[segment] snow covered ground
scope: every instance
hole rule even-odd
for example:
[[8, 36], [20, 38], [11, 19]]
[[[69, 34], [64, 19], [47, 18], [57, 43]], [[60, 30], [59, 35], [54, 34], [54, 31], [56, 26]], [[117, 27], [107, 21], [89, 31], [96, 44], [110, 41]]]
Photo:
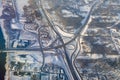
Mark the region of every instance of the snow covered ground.
[[67, 10], [64, 9], [61, 11], [63, 15], [63, 17], [80, 17], [78, 15], [74, 14], [71, 12]]
[[26, 6], [30, 5], [28, 3], [29, 0], [16, 0], [16, 4], [18, 12], [20, 15], [20, 17], [23, 13], [23, 8], [26, 4]]

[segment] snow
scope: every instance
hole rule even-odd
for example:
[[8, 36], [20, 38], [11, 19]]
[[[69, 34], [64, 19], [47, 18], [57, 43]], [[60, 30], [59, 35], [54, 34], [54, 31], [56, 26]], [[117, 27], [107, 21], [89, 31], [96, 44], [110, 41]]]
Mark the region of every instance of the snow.
[[54, 28], [57, 28], [58, 31], [61, 35], [69, 37], [73, 37], [75, 35], [73, 34], [72, 34], [65, 32], [62, 30], [57, 26]]
[[12, 76], [10, 80], [31, 80], [31, 77], [29, 76], [21, 76], [23, 77], [19, 76]]
[[18, 12], [21, 16], [23, 13], [23, 7], [26, 5], [28, 5], [28, 0], [16, 0], [17, 6], [16, 4], [18, 11]]
[[26, 22], [26, 18], [24, 17], [20, 17], [19, 19], [20, 23], [22, 23]]
[[31, 46], [31, 47], [35, 47], [33, 48], [38, 47], [39, 47], [39, 42], [37, 41], [38, 42], [34, 42], [36, 43]]
[[[30, 57], [31, 58], [31, 57], [37, 60], [37, 63], [39, 61], [39, 62], [42, 62], [41, 58], [43, 57], [41, 55], [38, 54], [36, 55], [34, 54], [29, 55], [32, 56]], [[41, 57], [41, 58], [40, 58]]]
[[87, 4], [90, 3], [88, 2], [93, 0], [91, 0], [85, 0], [83, 1]]
[[23, 25], [19, 23], [15, 23], [17, 24], [11, 24], [11, 28], [14, 29], [22, 29], [23, 27]]
[[61, 11], [63, 15], [63, 17], [79, 17], [79, 16], [74, 14], [71, 12], [67, 10], [64, 9]]
[[45, 63], [51, 63], [59, 65], [61, 64], [60, 59], [59, 61], [58, 56], [54, 56], [50, 55], [48, 56], [46, 56], [45, 59]]
[[80, 9], [82, 11], [88, 12], [89, 11], [91, 7], [87, 5], [85, 6], [81, 6]]
[[2, 0], [0, 0], [0, 8], [2, 5]]
[[36, 40], [37, 39], [36, 34], [34, 34], [30, 32], [26, 31], [23, 31], [19, 34], [21, 34], [19, 38], [19, 39], [28, 40]]
[[17, 48], [18, 42], [20, 41], [16, 40], [13, 45], [13, 48]]
[[[40, 71], [39, 70], [42, 65], [43, 57], [42, 59], [42, 55], [39, 51], [35, 51], [29, 52], [30, 51], [25, 52], [27, 51], [21, 51], [23, 52], [18, 52], [9, 54], [10, 59], [10, 63], [11, 61], [16, 62], [16, 65], [19, 61], [21, 63], [25, 63], [25, 65], [23, 65], [21, 71], [30, 71], [30, 72], [35, 70], [36, 67], [36, 71]], [[25, 80], [29, 80], [29, 76], [25, 76], [19, 77], [21, 76], [15, 76], [12, 74], [11, 75], [10, 77], [13, 78], [10, 80], [21, 80], [22, 77], [22, 80], [24, 79]], [[22, 57], [19, 55], [26, 55], [26, 57]], [[14, 55], [15, 59], [12, 59]], [[12, 70], [14, 70], [15, 67], [14, 66]], [[12, 72], [11, 70], [10, 72], [11, 74]]]
[[[87, 55], [89, 56], [78, 56], [77, 59], [98, 59], [103, 58], [103, 56], [102, 54], [91, 54], [93, 55], [89, 54]], [[109, 58], [119, 58], [120, 56], [116, 55], [108, 55], [104, 56], [104, 57]]]
[[120, 13], [118, 13], [118, 17], [120, 21]]
[[62, 13], [65, 14], [71, 14], [73, 13], [67, 10], [62, 10]]
[[24, 63], [26, 59], [24, 58], [19, 57], [21, 56], [17, 56], [15, 57], [16, 61], [23, 62]]
[[67, 49], [72, 50], [76, 49], [75, 48], [75, 46], [71, 44], [72, 45], [67, 45]]
[[[84, 35], [87, 30], [89, 26], [89, 24], [92, 20], [91, 16], [87, 24], [81, 34], [82, 35]], [[83, 24], [84, 24], [86, 20], [88, 18], [86, 17], [87, 18], [83, 20], [82, 23]], [[88, 13], [88, 15], [89, 15], [89, 14]]]
[[47, 9], [51, 9], [51, 8], [48, 3], [49, 2], [44, 2], [44, 7]]
[[45, 63], [51, 63], [53, 60], [54, 59], [50, 56], [47, 56], [45, 60]]
[[[27, 62], [27, 63], [34, 63], [37, 62], [38, 63], [38, 62], [42, 62], [42, 56], [40, 52], [23, 52], [21, 53], [21, 52], [18, 52], [16, 55], [14, 53], [9, 55], [11, 55], [11, 59], [13, 55], [15, 57], [15, 60], [14, 61], [23, 62], [24, 63], [24, 62]], [[20, 55], [26, 55], [26, 57], [24, 58], [23, 57], [20, 57]], [[23, 54], [24, 53], [24, 54]], [[14, 54], [14, 55], [13, 54]], [[13, 60], [13, 59], [12, 60]], [[37, 61], [36, 60], [37, 60]]]

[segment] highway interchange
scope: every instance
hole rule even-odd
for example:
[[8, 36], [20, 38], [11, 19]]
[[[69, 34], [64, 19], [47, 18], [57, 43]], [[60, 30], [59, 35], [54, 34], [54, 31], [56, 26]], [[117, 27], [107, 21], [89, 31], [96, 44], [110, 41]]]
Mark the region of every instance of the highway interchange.
[[[50, 19], [50, 18], [47, 14], [47, 13], [43, 7], [42, 6], [42, 0], [40, 1], [42, 10], [45, 16], [49, 23], [51, 28], [54, 30], [57, 35], [58, 37], [59, 35], [59, 40], [60, 39], [62, 43], [63, 44], [55, 47], [53, 48], [58, 48], [63, 47], [65, 52], [64, 54], [66, 61], [68, 65], [68, 68], [71, 72], [73, 78], [71, 79], [74, 80], [82, 80], [82, 78], [79, 73], [79, 71], [77, 71], [76, 67], [75, 69], [75, 60], [77, 56], [79, 54], [81, 52], [78, 52], [78, 54], [76, 54], [75, 54], [76, 56], [72, 61], [71, 63], [71, 58], [70, 60], [69, 55], [66, 51], [66, 45], [72, 42], [78, 37], [81, 35], [83, 35], [86, 29], [87, 29], [86, 26], [87, 25], [91, 14], [94, 7], [96, 6], [97, 2], [94, 3], [91, 8], [89, 12], [87, 17], [86, 18], [84, 23], [83, 24], [75, 34], [73, 38], [69, 41], [66, 43], [64, 43], [60, 34], [58, 33], [60, 32], [57, 32], [56, 28], [55, 30], [55, 25], [54, 24]], [[81, 44], [81, 41], [79, 38], [80, 42]], [[74, 55], [74, 52], [73, 54]]]
[[[22, 51], [20, 50], [25, 51], [40, 51], [42, 53], [43, 57], [43, 60], [44, 58], [45, 51], [48, 51], [52, 49], [58, 49], [62, 50], [63, 55], [62, 53], [61, 56], [64, 56], [62, 60], [64, 61], [67, 68], [67, 70], [65, 70], [68, 74], [69, 72], [68, 77], [69, 75], [69, 80], [71, 79], [72, 80], [83, 80], [76, 67], [75, 64], [76, 57], [82, 52], [81, 44], [82, 40], [82, 37], [86, 31], [88, 27], [87, 24], [89, 24], [90, 17], [92, 13], [92, 12], [96, 6], [96, 5], [98, 1], [99, 0], [94, 1], [96, 2], [92, 4], [94, 5], [92, 5], [90, 10], [85, 18], [83, 23], [81, 27], [80, 25], [80, 27], [68, 42], [64, 42], [64, 41], [61, 35], [55, 26], [57, 25], [53, 24], [55, 23], [51, 21], [51, 18], [47, 12], [42, 5], [42, 3], [43, 5], [42, 0], [35, 0], [37, 6], [42, 14], [48, 22], [49, 26], [49, 29], [50, 27], [58, 38], [60, 40], [58, 41], [62, 44], [58, 44], [52, 47], [43, 47], [41, 42], [41, 38], [39, 36], [41, 34], [38, 34], [38, 35], [39, 44], [40, 48], [32, 49], [34, 48], [23, 48], [25, 49], [21, 48], [18, 49], [16, 48], [17, 49], [9, 48], [4, 51], [7, 52]], [[71, 56], [71, 58], [68, 52], [67, 51], [66, 46], [71, 43], [75, 41], [77, 41], [77, 45], [75, 49], [79, 49], [78, 51], [74, 50], [74, 51]], [[44, 59], [43, 62], [42, 66], [43, 68], [45, 64], [45, 60]], [[14, 5], [15, 3], [14, 1], [16, 0], [12, 0], [13, 2]], [[16, 17], [16, 21], [18, 18], [19, 17]], [[40, 32], [38, 29], [38, 33]], [[16, 5], [15, 8], [16, 10]], [[17, 12], [16, 13], [17, 15]]]

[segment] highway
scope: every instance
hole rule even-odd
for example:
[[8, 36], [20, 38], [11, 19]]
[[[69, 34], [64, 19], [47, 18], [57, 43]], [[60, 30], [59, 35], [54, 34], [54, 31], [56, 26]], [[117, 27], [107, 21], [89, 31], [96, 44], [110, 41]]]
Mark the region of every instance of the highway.
[[[84, 35], [89, 26], [88, 25], [91, 22], [91, 19], [90, 16], [97, 3], [97, 1], [95, 1], [95, 3], [94, 2], [88, 14], [87, 14], [87, 17], [85, 18], [85, 20], [82, 26], [81, 26], [81, 28], [78, 30], [77, 33], [76, 33], [79, 38], [78, 40], [78, 47], [80, 48], [80, 51], [77, 52], [77, 53], [74, 53], [72, 55], [75, 55], [70, 57], [74, 57], [74, 58], [72, 58], [72, 64], [73, 64], [74, 69], [77, 75], [79, 75], [80, 78], [79, 79], [83, 80], [83, 79], [76, 66], [75, 61], [78, 55], [78, 54], [82, 53], [83, 51], [81, 42], [82, 42], [83, 35]], [[79, 34], [79, 35], [78, 35]], [[74, 56], [75, 56], [75, 57]]]
[[[65, 45], [67, 45], [72, 42], [79, 36], [81, 36], [81, 31], [85, 30], [82, 28], [86, 28], [85, 27], [88, 22], [93, 9], [95, 5], [95, 3], [91, 8], [91, 10], [89, 12], [88, 16], [87, 16], [85, 21], [82, 25], [76, 32], [73, 38], [69, 41], [63, 44], [52, 47], [43, 48], [43, 50], [48, 50], [56, 48], [57, 49], [63, 47]], [[21, 48], [17, 49], [11, 49], [13, 48], [9, 49], [6, 50], [10, 50], [14, 50], [12, 51], [17, 50], [21, 49], [19, 50], [27, 50], [25, 51], [30, 50], [34, 50], [32, 49], [26, 49], [28, 48], [24, 49], [22, 48], [20, 49]], [[35, 48], [35, 50], [39, 51], [39, 48]]]
[[120, 55], [120, 51], [119, 48], [116, 43], [115, 39], [113, 35], [114, 31], [111, 29], [120, 23], [120, 20], [117, 20], [119, 21], [115, 21], [117, 22], [112, 25], [113, 26], [107, 27], [109, 30], [110, 36], [115, 48]]
[[[70, 34], [65, 33], [66, 36], [71, 37], [71, 41], [70, 39], [69, 41], [65, 43], [63, 39], [61, 34], [59, 33], [64, 33], [64, 31], [60, 30], [58, 26], [57, 28], [55, 24], [52, 20], [48, 12], [44, 8], [42, 4], [42, 0], [35, 0], [38, 8], [42, 13], [44, 17], [47, 21], [49, 25], [48, 28], [49, 26], [54, 33], [55, 33], [58, 38], [53, 40], [52, 44], [53, 42], [53, 44], [57, 41], [53, 41], [59, 39], [60, 44], [55, 45], [57, 46], [50, 47], [52, 46], [47, 47], [43, 47], [42, 42], [39, 36], [40, 35], [39, 32], [40, 32], [38, 29], [38, 34], [39, 46], [41, 47], [37, 48], [21, 48], [17, 49], [17, 48], [15, 49], [11, 48], [1, 51], [4, 52], [10, 52], [25, 51], [38, 51], [42, 53], [43, 61], [42, 66], [43, 68], [45, 64], [44, 53], [45, 55], [44, 51], [48, 50], [48, 51], [52, 49], [61, 50], [61, 51], [60, 57], [62, 57], [58, 60], [63, 59], [60, 61], [65, 63], [63, 63], [65, 67], [66, 68], [64, 68], [68, 75], [66, 76], [68, 76], [68, 80], [83, 80], [83, 79], [76, 65], [76, 60], [78, 56], [79, 53], [80, 55], [83, 51], [82, 44], [81, 44], [83, 40], [84, 35], [87, 30], [89, 26], [87, 25], [90, 23], [91, 19], [91, 15], [94, 9], [95, 8], [98, 0], [95, 1], [88, 12], [88, 13], [85, 18], [82, 24], [79, 29], [78, 29], [74, 35], [73, 34], [69, 35]], [[67, 50], [66, 46], [70, 44], [71, 43], [73, 42], [76, 42], [75, 50], [73, 52], [71, 56], [70, 55], [69, 51], [68, 53]], [[115, 41], [115, 39], [113, 33], [114, 33], [110, 28], [110, 35], [111, 39], [114, 44], [114, 45], [118, 52], [119, 52], [118, 46], [117, 45]], [[36, 61], [40, 63], [35, 57], [31, 55], [32, 58]], [[119, 20], [117, 23], [112, 26], [113, 27], [115, 25], [119, 23]], [[56, 52], [59, 54], [60, 52]], [[14, 0], [13, 0], [11, 1], [16, 1]], [[38, 26], [41, 27], [41, 25]], [[16, 20], [18, 20], [17, 18]], [[44, 73], [44, 70], [43, 71]]]
[[[44, 8], [43, 9], [42, 2], [40, 1], [41, 2], [41, 8], [42, 8], [42, 10], [47, 20], [47, 19], [51, 28], [54, 30], [54, 32], [57, 34], [57, 36], [59, 36], [60, 39], [62, 43], [62, 46], [60, 46], [64, 48], [64, 51], [65, 51], [64, 56], [65, 56], [65, 58], [68, 65], [68, 69], [71, 71], [72, 76], [74, 80], [83, 80], [79, 77], [80, 75], [77, 74], [78, 73], [73, 66], [70, 59], [68, 53], [66, 52], [66, 48], [65, 48], [66, 46], [65, 45], [69, 44], [71, 42], [74, 40], [81, 34], [84, 33], [84, 31], [86, 31], [87, 28], [85, 27], [89, 20], [91, 14], [94, 7], [96, 5], [96, 3], [92, 5], [90, 12], [88, 13], [88, 15], [85, 20], [84, 24], [81, 27], [77, 32], [73, 39], [70, 40], [69, 42], [66, 43], [63, 42], [62, 38], [61, 38], [61, 35], [59, 34], [59, 32], [57, 32], [57, 30], [55, 29], [55, 26], [54, 23], [51, 20]], [[76, 72], [77, 72], [77, 73]]]
[[115, 47], [115, 48], [120, 55], [120, 51], [118, 46], [117, 45], [113, 35], [113, 32], [110, 28], [110, 33], [111, 39]]
[[15, 17], [16, 22], [19, 22], [19, 15], [17, 10], [16, 1], [17, 0], [11, 0], [13, 4], [13, 7], [15, 11], [16, 19]]
[[65, 61], [67, 65], [66, 65], [69, 71], [70, 71], [69, 75], [72, 74], [70, 77], [70, 79], [75, 80], [79, 80], [76, 75], [74, 71], [74, 69], [70, 61], [70, 59], [66, 51], [66, 47], [61, 36], [54, 28], [55, 26], [53, 22], [51, 22], [51, 21], [45, 10], [42, 5], [42, 2], [40, 1], [41, 2], [41, 6], [40, 6], [42, 10], [42, 11], [44, 14], [44, 15], [48, 22], [51, 28], [56, 34], [59, 38], [61, 42], [63, 45], [64, 53], [65, 59], [62, 59], [67, 61]]
[[[44, 57], [44, 51], [47, 50], [54, 49], [63, 48], [64, 50], [64, 57], [66, 57], [62, 60], [66, 60], [65, 61], [67, 65], [66, 65], [69, 71], [70, 71], [70, 76], [71, 74], [70, 79], [71, 80], [82, 80], [82, 78], [78, 76], [81, 76], [79, 75], [78, 75], [78, 71], [76, 69], [73, 65], [74, 62], [71, 62], [71, 60], [66, 50], [66, 45], [67, 45], [75, 40], [76, 40], [76, 38], [80, 36], [82, 34], [87, 30], [86, 26], [88, 22], [93, 9], [95, 5], [96, 4], [92, 5], [91, 9], [88, 14], [86, 18], [85, 19], [84, 23], [82, 25], [76, 32], [73, 38], [69, 41], [65, 43], [64, 42], [61, 36], [57, 30], [55, 29], [55, 25], [54, 24], [51, 20], [50, 15], [49, 17], [45, 9], [43, 8], [42, 3], [40, 0], [36, 0], [36, 4], [37, 3], [41, 2], [41, 5], [37, 5], [39, 9], [40, 7], [41, 9], [41, 10], [44, 15], [44, 16], [47, 20], [51, 28], [56, 34], [59, 38], [61, 43], [62, 43], [62, 45], [58, 45], [54, 47], [50, 48], [52, 47], [49, 47], [43, 48], [41, 44], [42, 44], [39, 38], [41, 37], [38, 37], [40, 48], [32, 49], [28, 48], [27, 50], [27, 48], [25, 49], [21, 48], [23, 49], [7, 49], [6, 52], [9, 51], [17, 51], [15, 50], [20, 51], [18, 50], [22, 51], [20, 50], [29, 51], [41, 51], [43, 55], [43, 59]], [[44, 59], [43, 61], [43, 67], [44, 65]], [[78, 55], [77, 53], [76, 57]], [[74, 60], [75, 62], [75, 59]]]

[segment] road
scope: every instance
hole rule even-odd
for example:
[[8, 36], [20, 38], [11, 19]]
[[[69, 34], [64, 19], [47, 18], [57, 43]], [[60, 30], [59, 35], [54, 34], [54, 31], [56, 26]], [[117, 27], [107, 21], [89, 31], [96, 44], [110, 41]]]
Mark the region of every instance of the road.
[[19, 15], [17, 10], [16, 1], [17, 0], [11, 0], [13, 4], [13, 7], [15, 11], [16, 19], [15, 17], [16, 22], [19, 22]]
[[[73, 75], [69, 78], [72, 80], [81, 80], [78, 74], [76, 73], [78, 73], [75, 69], [72, 63], [71, 62], [70, 58], [66, 50], [66, 45], [67, 45], [73, 41], [79, 36], [84, 32], [82, 31], [86, 31], [84, 30], [88, 28], [84, 27], [86, 26], [89, 20], [90, 16], [95, 4], [91, 7], [91, 9], [88, 14], [88, 15], [85, 20], [85, 21], [75, 34], [73, 38], [69, 41], [66, 43], [65, 44], [61, 36], [58, 31], [54, 28], [55, 26], [53, 22], [52, 22], [45, 9], [43, 8], [42, 3], [41, 3], [40, 7], [42, 12], [47, 20], [50, 26], [59, 38], [62, 44], [63, 45], [59, 45], [52, 48], [42, 48], [41, 44], [39, 41], [40, 47], [41, 48], [35, 49], [29, 49], [31, 48], [27, 49], [7, 49], [8, 51], [12, 50], [10, 51], [16, 50], [14, 51], [19, 50], [31, 51], [29, 50], [34, 51], [41, 51], [43, 54], [44, 56], [44, 50], [55, 49], [60, 48], [64, 48], [64, 54], [65, 58], [62, 60], [66, 60], [65, 61], [67, 65], [66, 65], [68, 69], [69, 70], [71, 75]], [[36, 3], [42, 2], [40, 0], [36, 0]]]
[[107, 27], [109, 30], [111, 39], [113, 43], [115, 48], [120, 55], [120, 51], [117, 45], [113, 35], [114, 31], [111, 29], [120, 23], [120, 20], [117, 20], [119, 21], [115, 21], [117, 22], [112, 25], [113, 26]]
[[[63, 44], [63, 48], [64, 48], [64, 56], [66, 57], [63, 60], [65, 60], [68, 71], [70, 71], [69, 75], [71, 75], [71, 76], [68, 77], [73, 80], [79, 80], [77, 77], [76, 74], [75, 75], [74, 69], [70, 61], [70, 59], [66, 51], [66, 48], [62, 38], [60, 34], [54, 29], [55, 26], [53, 22], [51, 22], [50, 17], [47, 14], [44, 8], [43, 8], [42, 3], [41, 3], [41, 6], [40, 6], [42, 10], [42, 12], [43, 12], [46, 19], [46, 18], [51, 28], [56, 34], [59, 37], [59, 40], [61, 41], [62, 44]], [[40, 1], [41, 2], [41, 1]], [[72, 74], [72, 75], [71, 75]]]
[[[97, 1], [95, 1], [95, 4], [94, 2], [88, 14], [87, 15], [87, 16], [84, 20], [84, 22], [80, 29], [78, 30], [76, 34], [77, 34], [78, 37], [78, 33], [80, 36], [79, 40], [78, 38], [79, 42], [78, 40], [79, 45], [77, 46], [81, 49], [80, 50], [78, 53], [75, 54], [75, 53], [72, 54], [76, 57], [74, 58], [73, 58], [72, 62], [74, 69], [76, 73], [76, 74], [80, 76], [81, 80], [83, 80], [81, 75], [77, 69], [76, 64], [75, 66], [75, 61], [78, 55], [79, 54], [83, 52], [82, 46], [81, 42], [82, 42], [83, 35], [84, 35], [89, 26], [87, 25], [91, 22], [92, 18], [91, 20], [90, 16], [97, 3]], [[81, 33], [79, 33], [79, 32], [80, 32]]]
[[120, 55], [120, 51], [117, 45], [113, 35], [113, 32], [110, 28], [110, 33], [111, 39], [115, 47], [115, 48]]
[[[61, 40], [62, 44], [62, 46], [64, 49], [65, 50], [65, 45], [69, 44], [71, 42], [76, 39], [79, 35], [84, 34], [84, 33], [87, 29], [87, 27], [85, 27], [88, 22], [93, 9], [96, 4], [97, 3], [93, 4], [94, 5], [90, 8], [92, 9], [90, 10], [87, 17], [86, 18], [84, 23], [81, 28], [77, 31], [76, 36], [74, 36], [74, 37], [71, 41], [67, 42], [67, 44], [64, 43], [62, 39], [60, 33], [59, 35], [59, 31], [58, 33], [56, 29], [55, 28], [55, 27], [54, 23], [53, 23], [45, 10], [42, 5], [42, 3], [40, 0], [41, 4], [41, 7], [43, 12], [51, 27], [57, 35], [57, 37], [58, 35]], [[70, 71], [74, 80], [80, 80], [81, 79], [77, 73], [75, 72], [77, 72], [73, 66], [69, 57], [68, 53], [65, 51], [64, 56], [65, 56], [66, 61], [68, 65], [68, 68]]]

